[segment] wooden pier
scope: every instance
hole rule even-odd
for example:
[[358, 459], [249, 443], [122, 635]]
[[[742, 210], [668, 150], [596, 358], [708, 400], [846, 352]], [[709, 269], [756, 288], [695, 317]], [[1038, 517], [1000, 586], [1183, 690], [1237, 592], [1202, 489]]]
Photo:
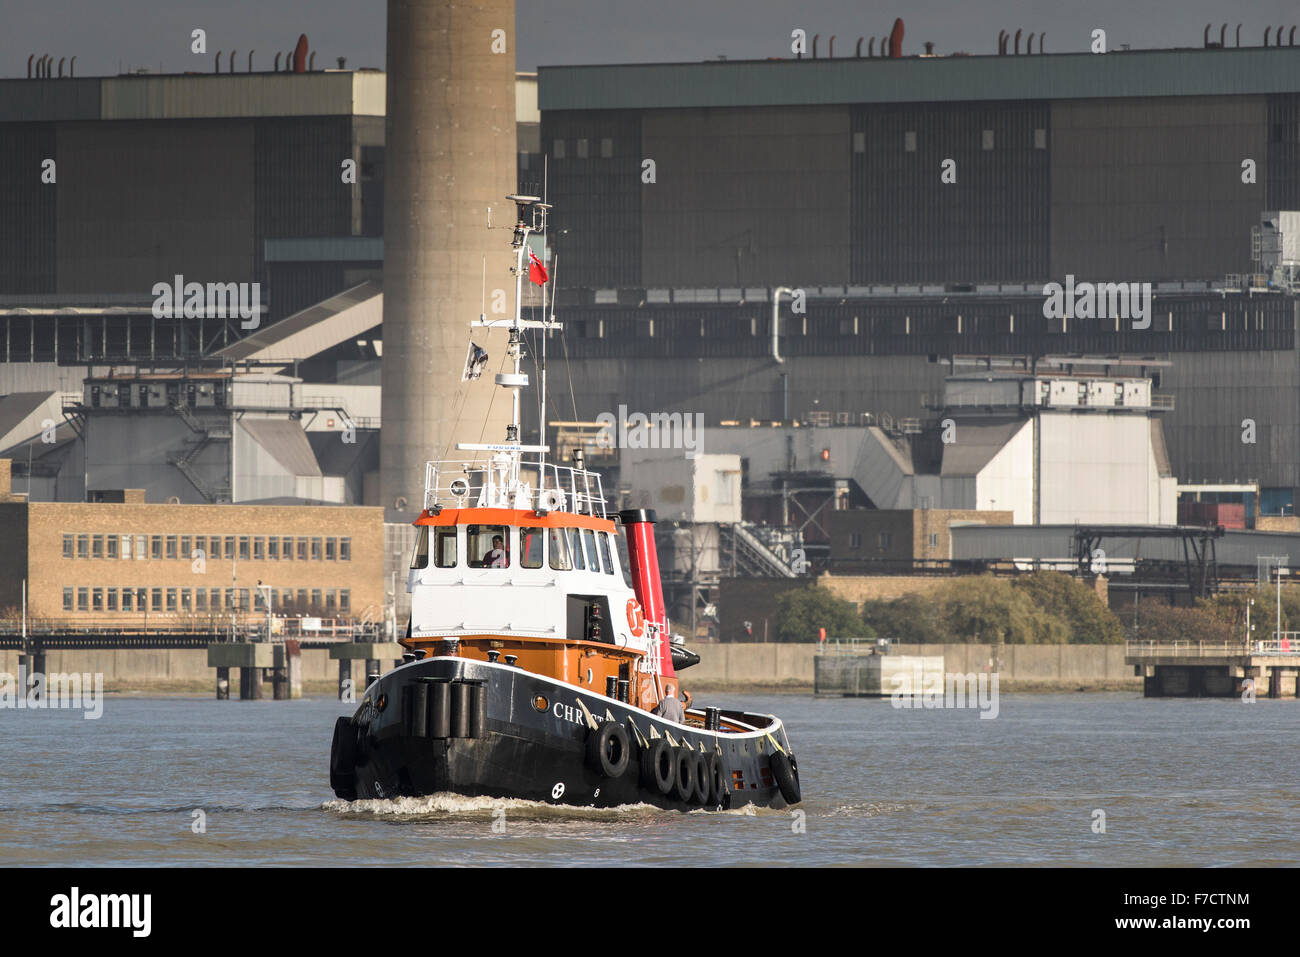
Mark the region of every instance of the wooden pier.
[[1250, 695], [1274, 698], [1296, 698], [1300, 689], [1300, 633], [1284, 632], [1270, 640], [1215, 642], [1189, 641], [1128, 641], [1124, 662], [1133, 666], [1135, 675], [1144, 678], [1144, 697], [1232, 697]]

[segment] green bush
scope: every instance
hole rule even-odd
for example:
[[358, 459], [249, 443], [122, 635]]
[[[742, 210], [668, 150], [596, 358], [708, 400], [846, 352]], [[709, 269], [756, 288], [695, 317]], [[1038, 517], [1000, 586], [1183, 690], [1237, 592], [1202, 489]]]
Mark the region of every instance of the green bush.
[[820, 628], [826, 628], [827, 638], [874, 637], [862, 621], [853, 602], [839, 598], [826, 588], [816, 586], [794, 589], [783, 593], [774, 600], [776, 640], [790, 642], [818, 641]]

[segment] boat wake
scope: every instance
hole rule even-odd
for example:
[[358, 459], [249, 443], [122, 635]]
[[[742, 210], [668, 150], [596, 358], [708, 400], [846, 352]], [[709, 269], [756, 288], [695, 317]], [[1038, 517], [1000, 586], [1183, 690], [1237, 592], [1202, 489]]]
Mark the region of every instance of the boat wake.
[[503, 810], [513, 820], [535, 820], [539, 821], [568, 819], [599, 820], [621, 820], [662, 816], [665, 812], [653, 805], [642, 803], [606, 808], [551, 804], [521, 799], [462, 795], [444, 792], [420, 797], [402, 797], [390, 799], [366, 799], [354, 801], [332, 800], [324, 803], [321, 809], [346, 818], [392, 819], [415, 822], [455, 819], [490, 819]]

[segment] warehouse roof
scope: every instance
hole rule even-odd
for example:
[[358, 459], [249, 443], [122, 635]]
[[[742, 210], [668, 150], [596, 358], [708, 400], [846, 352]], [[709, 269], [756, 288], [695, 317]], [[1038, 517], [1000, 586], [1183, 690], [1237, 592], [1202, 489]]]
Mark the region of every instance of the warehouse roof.
[[541, 111], [964, 101], [1044, 100], [1119, 97], [1200, 96], [1300, 92], [1300, 47], [1254, 47], [1000, 56], [802, 59], [684, 63], [540, 67], [539, 72], [539, 103]]

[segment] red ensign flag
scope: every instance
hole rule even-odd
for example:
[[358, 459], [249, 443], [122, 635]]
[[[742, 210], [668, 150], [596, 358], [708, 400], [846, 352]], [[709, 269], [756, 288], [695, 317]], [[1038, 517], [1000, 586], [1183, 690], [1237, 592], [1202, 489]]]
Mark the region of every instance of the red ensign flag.
[[542, 263], [530, 249], [529, 254], [529, 279], [534, 283], [541, 285], [548, 281], [548, 274], [546, 269]]

